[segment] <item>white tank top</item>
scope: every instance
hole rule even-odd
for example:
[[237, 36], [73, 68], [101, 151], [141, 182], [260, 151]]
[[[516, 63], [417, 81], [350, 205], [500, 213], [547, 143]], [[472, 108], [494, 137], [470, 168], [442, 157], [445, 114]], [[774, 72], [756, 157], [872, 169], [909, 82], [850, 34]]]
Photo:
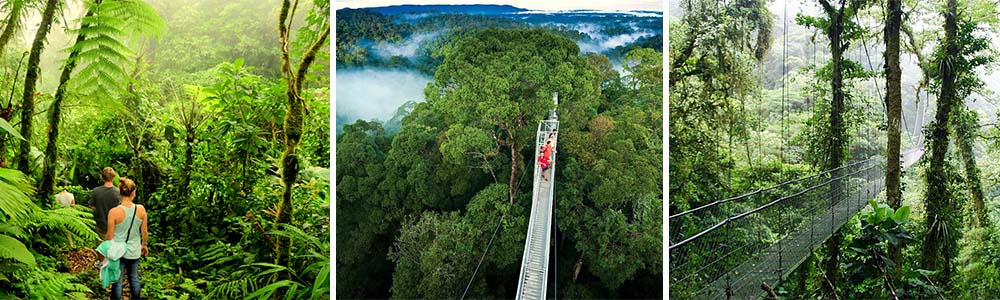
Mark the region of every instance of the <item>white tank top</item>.
[[72, 193], [66, 192], [65, 191], [56, 195], [55, 197], [58, 202], [64, 206], [69, 207], [72, 203], [74, 199], [74, 195]]

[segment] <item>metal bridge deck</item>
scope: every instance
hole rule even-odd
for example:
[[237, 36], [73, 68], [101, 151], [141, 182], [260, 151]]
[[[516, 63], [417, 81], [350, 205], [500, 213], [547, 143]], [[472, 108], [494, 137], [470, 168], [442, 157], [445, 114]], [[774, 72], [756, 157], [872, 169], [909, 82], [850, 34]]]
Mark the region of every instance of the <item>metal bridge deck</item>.
[[[679, 262], [683, 270], [674, 270], [672, 261], [672, 271], [699, 272], [710, 275], [690, 274], [671, 274], [673, 284], [688, 285], [696, 290], [693, 294], [682, 296], [700, 299], [756, 299], [765, 295], [760, 287], [763, 282], [775, 287], [789, 276], [813, 251], [828, 239], [853, 216], [867, 205], [867, 199], [876, 197], [884, 188], [884, 169], [880, 163], [860, 164], [856, 169], [844, 170], [842, 176], [805, 189], [792, 195], [785, 195], [753, 210], [727, 219], [718, 225], [691, 239], [680, 243], [682, 247], [671, 247], [671, 256], [678, 254], [682, 259], [689, 258], [692, 251], [717, 251], [723, 254], [710, 255], [699, 265], [685, 265], [689, 262]], [[769, 229], [770, 236], [755, 223], [774, 219], [782, 213], [779, 209], [795, 210], [809, 216], [805, 218], [781, 220], [769, 225], [778, 229]], [[729, 231], [741, 231], [741, 235], [754, 234], [754, 229], [762, 241], [777, 234], [781, 237], [774, 242], [739, 242], [730, 239]], [[904, 170], [917, 161], [923, 154], [923, 150], [914, 150], [903, 153], [902, 164]], [[837, 196], [830, 192], [830, 183], [835, 181], [844, 186], [844, 191]], [[750, 257], [742, 261], [733, 261], [741, 255]], [[694, 243], [698, 238], [706, 241], [701, 243]], [[710, 282], [701, 286], [698, 282]]]
[[551, 133], [553, 137], [553, 149], [550, 167], [546, 174], [547, 180], [543, 180], [537, 157], [540, 151], [536, 151], [536, 156], [534, 166], [532, 206], [519, 279], [516, 299], [542, 299], [546, 297], [550, 249], [549, 244], [551, 234], [552, 214], [556, 155], [554, 150], [557, 139], [557, 135], [554, 130], [558, 128], [558, 121], [551, 119], [542, 121], [539, 125], [536, 137], [536, 150], [542, 148]]

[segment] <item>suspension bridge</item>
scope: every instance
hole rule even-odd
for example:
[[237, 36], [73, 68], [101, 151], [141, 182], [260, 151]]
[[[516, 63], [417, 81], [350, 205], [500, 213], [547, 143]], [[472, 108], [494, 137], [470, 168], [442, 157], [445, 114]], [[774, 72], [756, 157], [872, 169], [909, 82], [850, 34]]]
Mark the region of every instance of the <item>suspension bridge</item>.
[[[884, 187], [884, 158], [875, 157], [847, 164], [843, 166], [734, 197], [720, 200], [669, 216], [671, 231], [669, 251], [670, 259], [670, 284], [672, 297], [702, 299], [755, 299], [765, 295], [761, 284], [776, 286], [786, 279], [815, 250], [867, 204], [867, 200], [878, 195]], [[904, 170], [921, 158], [924, 150], [910, 150], [900, 155]]]
[[[553, 198], [555, 183], [555, 151], [558, 134], [558, 119], [555, 108], [547, 118], [539, 123], [536, 135], [536, 150], [542, 148], [550, 139], [552, 143], [551, 163], [545, 174], [545, 181], [539, 162], [540, 151], [536, 151], [533, 181], [532, 206], [519, 277], [516, 299], [545, 299], [547, 290], [547, 281], [549, 274], [550, 241], [554, 233]], [[558, 95], [553, 95], [554, 100], [558, 106]]]

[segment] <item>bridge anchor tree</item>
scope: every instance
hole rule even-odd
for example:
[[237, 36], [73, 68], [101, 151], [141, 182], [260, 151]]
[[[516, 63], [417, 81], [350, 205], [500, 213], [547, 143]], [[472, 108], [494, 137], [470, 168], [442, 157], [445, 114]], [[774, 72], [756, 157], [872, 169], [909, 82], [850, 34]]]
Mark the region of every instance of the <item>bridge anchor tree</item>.
[[[822, 141], [816, 141], [811, 152], [815, 157], [811, 159], [825, 169], [832, 170], [838, 168], [846, 161], [850, 137], [847, 131], [848, 125], [845, 118], [847, 111], [846, 99], [847, 94], [844, 88], [845, 74], [864, 73], [860, 66], [844, 57], [844, 53], [849, 47], [852, 39], [860, 38], [862, 28], [852, 20], [861, 8], [868, 4], [868, 0], [852, 0], [841, 2], [838, 8], [826, 0], [819, 0], [824, 16], [818, 17], [799, 15], [796, 21], [801, 25], [815, 28], [823, 32], [829, 40], [831, 59], [829, 63], [832, 99], [830, 103], [828, 114], [823, 120], [814, 120], [824, 123], [821, 136]], [[825, 275], [830, 282], [827, 286], [827, 294], [835, 294], [836, 285], [839, 266], [840, 246], [843, 237], [837, 232], [826, 242]], [[842, 182], [834, 181], [831, 187], [831, 194], [836, 195], [844, 194]], [[831, 176], [837, 178], [841, 172], [834, 172]]]

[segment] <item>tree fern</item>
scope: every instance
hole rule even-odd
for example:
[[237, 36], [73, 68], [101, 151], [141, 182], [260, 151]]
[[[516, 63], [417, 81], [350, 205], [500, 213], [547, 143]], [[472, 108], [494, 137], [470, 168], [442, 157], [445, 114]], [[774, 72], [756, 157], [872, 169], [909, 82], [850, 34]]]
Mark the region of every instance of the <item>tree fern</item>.
[[[282, 295], [283, 299], [329, 299], [329, 279], [330, 273], [329, 242], [310, 235], [298, 227], [286, 224], [280, 224], [281, 230], [270, 231], [273, 235], [287, 238], [291, 241], [289, 245], [293, 246], [291, 260], [287, 266], [266, 262], [257, 262], [245, 264], [238, 270], [232, 273], [219, 285], [211, 289], [210, 293], [206, 295], [206, 299], [223, 298], [268, 299], [276, 295]], [[270, 282], [275, 274], [287, 279]]]
[[0, 168], [0, 220], [5, 220], [8, 222], [26, 217], [32, 210], [34, 203], [31, 202], [29, 197], [34, 191], [27, 179], [23, 174], [18, 171], [10, 169]]
[[6, 234], [24, 238], [24, 233], [20, 228], [21, 220], [27, 217], [37, 206], [31, 202], [28, 195], [32, 190], [25, 176], [18, 171], [0, 168], [0, 221], [3, 221], [3, 226], [0, 226], [0, 267], [5, 266], [3, 261], [10, 259], [29, 266], [35, 266], [35, 258], [22, 242]]
[[128, 43], [134, 43], [141, 36], [155, 37], [166, 30], [165, 21], [157, 15], [155, 10], [144, 1], [134, 0], [93, 0], [86, 3], [87, 8], [94, 14], [80, 18], [80, 29], [74, 31], [79, 35], [83, 35], [85, 39], [69, 47], [66, 51], [79, 53], [74, 57], [68, 58], [75, 61], [80, 68], [73, 80], [75, 89], [79, 93], [101, 99], [115, 99], [123, 93], [125, 84], [122, 80], [130, 77], [126, 70], [133, 68], [135, 55]]
[[80, 211], [73, 208], [61, 208], [57, 209], [40, 211], [33, 215], [34, 225], [41, 226], [52, 229], [66, 229], [75, 236], [85, 241], [98, 241], [101, 237], [92, 230], [96, 225], [91, 213]]
[[2, 57], [7, 44], [14, 37], [16, 32], [21, 29], [24, 20], [29, 14], [29, 10], [35, 9], [36, 10], [41, 7], [40, 1], [34, 0], [14, 0], [0, 2], [0, 15], [4, 16], [3, 30], [0, 34], [0, 57]]
[[93, 292], [84, 285], [78, 283], [74, 283], [75, 276], [65, 273], [61, 273], [39, 267], [37, 267], [15, 275], [19, 280], [15, 287], [19, 288], [26, 293], [26, 299], [87, 299], [85, 294]]
[[0, 224], [0, 234], [10, 236], [15, 238], [24, 239], [29, 237], [23, 229], [19, 226], [15, 226], [11, 224]]

